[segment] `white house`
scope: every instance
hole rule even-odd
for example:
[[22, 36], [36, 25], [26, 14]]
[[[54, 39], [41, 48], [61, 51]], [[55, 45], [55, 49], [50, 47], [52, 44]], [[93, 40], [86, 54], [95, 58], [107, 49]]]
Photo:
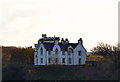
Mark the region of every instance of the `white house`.
[[78, 43], [69, 43], [68, 39], [65, 39], [65, 41], [62, 37], [61, 42], [59, 42], [60, 38], [58, 37], [47, 37], [46, 34], [42, 34], [42, 39], [41, 37], [38, 41], [38, 44], [35, 44], [34, 59], [34, 65], [78, 65], [85, 64], [86, 60], [86, 54], [87, 52], [83, 45], [83, 42], [81, 37], [78, 41]]

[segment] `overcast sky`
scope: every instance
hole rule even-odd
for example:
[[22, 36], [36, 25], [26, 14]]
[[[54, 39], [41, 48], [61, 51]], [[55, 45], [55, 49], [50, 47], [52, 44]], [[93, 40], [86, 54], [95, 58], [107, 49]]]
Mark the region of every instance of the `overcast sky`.
[[47, 34], [48, 37], [53, 37], [54, 35], [61, 38], [68, 38], [69, 42], [73, 43], [77, 42], [80, 37], [81, 39], [82, 37], [84, 46], [87, 50], [88, 51], [95, 46], [99, 42], [109, 43], [112, 44], [116, 44], [118, 40], [118, 1], [120, 0], [1, 0], [0, 3], [0, 45], [7, 46], [21, 46], [23, 47], [34, 46], [35, 43], [37, 43], [38, 39], [42, 37], [42, 34]]

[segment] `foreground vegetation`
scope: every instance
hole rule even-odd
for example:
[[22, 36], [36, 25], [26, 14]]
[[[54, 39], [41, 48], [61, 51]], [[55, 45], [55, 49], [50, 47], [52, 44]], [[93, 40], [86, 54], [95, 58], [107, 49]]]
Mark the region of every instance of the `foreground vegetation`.
[[[9, 47], [2, 47], [3, 58], [2, 65], [3, 63], [2, 70], [2, 79], [5, 80], [117, 80], [118, 78], [119, 64], [117, 60], [118, 57], [114, 56], [116, 55], [106, 56], [104, 57], [100, 56], [96, 56], [97, 57], [103, 57], [96, 63], [90, 63], [85, 65], [77, 66], [43, 66], [34, 66], [33, 63], [33, 57], [34, 49], [30, 47], [28, 48]], [[92, 60], [92, 57], [93, 57], [93, 62], [95, 57], [91, 56], [87, 56], [87, 60], [89, 61]]]

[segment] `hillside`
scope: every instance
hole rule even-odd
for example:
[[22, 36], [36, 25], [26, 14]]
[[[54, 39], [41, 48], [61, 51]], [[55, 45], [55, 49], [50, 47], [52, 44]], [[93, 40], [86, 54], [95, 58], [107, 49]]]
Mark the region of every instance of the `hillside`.
[[100, 61], [105, 57], [97, 55], [94, 55], [90, 54], [92, 55], [87, 55], [87, 61]]
[[93, 55], [87, 56], [87, 61], [94, 61], [95, 57], [97, 61], [97, 63], [92, 63], [84, 65], [76, 66], [42, 66], [33, 66], [33, 55], [34, 49], [32, 48], [26, 48], [8, 47], [2, 47], [3, 59], [2, 64], [3, 62], [2, 71], [3, 74], [2, 79], [5, 80], [117, 80], [118, 78], [118, 67], [116, 63], [108, 57], [109, 58], [106, 58], [102, 57], [102, 60], [98, 60], [100, 59], [100, 56], [91, 56]]

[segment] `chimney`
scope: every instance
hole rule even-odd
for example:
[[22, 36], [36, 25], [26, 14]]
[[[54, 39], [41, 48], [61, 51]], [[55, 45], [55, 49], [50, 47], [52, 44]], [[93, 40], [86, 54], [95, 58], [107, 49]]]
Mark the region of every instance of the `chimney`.
[[54, 37], [55, 40], [55, 44], [58, 44], [60, 39], [58, 38], [60, 37]]
[[68, 39], [66, 37], [65, 42], [68, 43], [69, 43]]
[[46, 38], [46, 34], [42, 34], [42, 38]]
[[61, 41], [62, 45], [64, 42], [64, 38], [62, 38]]
[[83, 41], [81, 37], [78, 41], [78, 45], [79, 44], [83, 45]]

